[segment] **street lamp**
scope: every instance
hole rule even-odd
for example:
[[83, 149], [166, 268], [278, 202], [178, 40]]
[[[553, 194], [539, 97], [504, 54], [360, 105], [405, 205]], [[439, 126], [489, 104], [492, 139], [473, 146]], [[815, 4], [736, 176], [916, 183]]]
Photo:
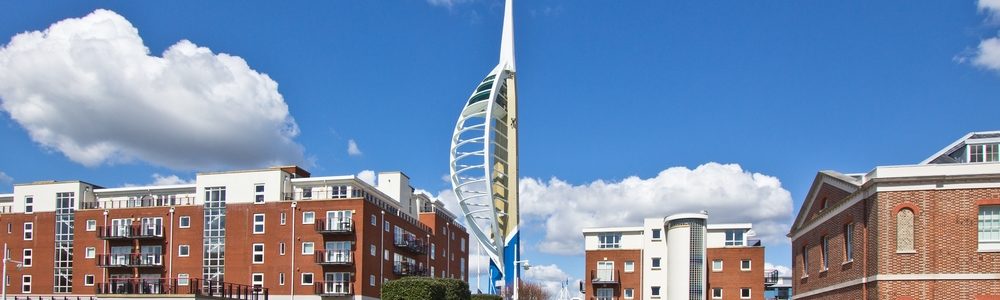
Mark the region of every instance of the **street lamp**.
[[515, 271], [514, 278], [514, 288], [512, 298], [514, 300], [519, 300], [519, 289], [520, 279], [518, 265], [522, 265], [526, 272], [530, 267], [529, 260], [519, 260], [513, 262], [515, 268], [514, 273]]
[[15, 263], [19, 271], [23, 266], [23, 262], [11, 260], [8, 256], [8, 248], [6, 242], [4, 245], [4, 254], [2, 272], [2, 283], [0, 283], [2, 291], [0, 299], [6, 299], [6, 287], [8, 282], [7, 278], [7, 264], [12, 262]]

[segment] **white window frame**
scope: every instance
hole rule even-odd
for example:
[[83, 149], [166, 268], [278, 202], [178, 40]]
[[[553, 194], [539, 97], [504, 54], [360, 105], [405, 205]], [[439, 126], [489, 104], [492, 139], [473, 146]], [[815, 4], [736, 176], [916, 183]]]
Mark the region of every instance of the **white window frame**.
[[[251, 286], [257, 287], [255, 286], [263, 287], [264, 285], [264, 273], [252, 273], [251, 276]], [[256, 279], [259, 275], [260, 280], [256, 280]]]
[[630, 273], [634, 272], [635, 266], [635, 265], [634, 261], [630, 260], [626, 260], [625, 262], [624, 260], [624, 266], [623, 266], [625, 274], [626, 273]]
[[[263, 243], [256, 243], [252, 244], [252, 263], [255, 264], [264, 264], [265, 259], [264, 256], [264, 252], [265, 248]], [[258, 255], [260, 259], [258, 262]], [[258, 251], [258, 247], [259, 245], [259, 249]]]
[[27, 214], [33, 214], [34, 210], [33, 211], [34, 205], [34, 198], [32, 195], [28, 195], [24, 197], [24, 213]]
[[[189, 216], [180, 216], [178, 222], [178, 228], [190, 228], [191, 226], [191, 217]], [[184, 224], [187, 223], [187, 225]]]
[[384, 222], [384, 231], [386, 232], [390, 232], [390, 222], [386, 220]]
[[657, 298], [661, 296], [662, 289], [661, 286], [651, 286], [651, 290], [650, 293], [651, 297], [657, 297]]
[[23, 240], [33, 240], [33, 222], [26, 222], [24, 223], [23, 224], [23, 235], [22, 233]]
[[714, 299], [722, 299], [723, 297], [723, 289], [721, 288], [712, 288], [711, 294], [711, 298]]
[[[740, 299], [751, 299], [752, 295], [752, 289], [750, 288], [741, 288], [740, 291]], [[745, 291], [747, 296], [744, 296], [744, 291]]]
[[375, 245], [373, 244], [371, 244], [370, 247], [370, 255], [372, 256], [376, 256], [377, 249]]
[[22, 275], [22, 279], [21, 290], [22, 293], [30, 293], [32, 292], [32, 288], [31, 286], [33, 281], [32, 279], [32, 275]]
[[[87, 286], [94, 286], [95, 284], [96, 278], [94, 274], [86, 274], [84, 277], [84, 285]], [[89, 284], [88, 282], [89, 280]]]
[[369, 280], [369, 282], [370, 286], [374, 287], [375, 285], [375, 277], [374, 275], [370, 275]]
[[[301, 253], [303, 255], [314, 255], [315, 249], [315, 243], [313, 242], [302, 242]], [[312, 249], [308, 251], [307, 251], [307, 244], [309, 249]]]
[[[715, 272], [720, 272], [724, 270], [724, 261], [720, 259], [717, 259], [712, 261], [712, 271]], [[716, 268], [716, 263], [718, 263], [718, 268]]]
[[808, 277], [808, 268], [809, 264], [808, 249], [808, 245], [803, 245], [802, 248], [802, 268], [803, 278]]
[[847, 223], [844, 227], [844, 264], [849, 263], [853, 261], [853, 253], [854, 227], [854, 223]]
[[979, 205], [977, 212], [977, 229], [978, 251], [983, 252], [996, 252], [1000, 251], [1000, 205]]
[[614, 282], [615, 280], [615, 262], [610, 260], [603, 260], [597, 262], [597, 279], [604, 279], [601, 281]]
[[177, 275], [177, 285], [180, 286], [185, 286], [189, 285], [190, 279], [190, 278], [189, 274], [185, 273], [181, 273]]
[[619, 232], [613, 232], [611, 233], [602, 233], [598, 234], [598, 249], [621, 249], [621, 240], [622, 234]]
[[[264, 197], [265, 194], [264, 189], [265, 185], [263, 183], [259, 183], [254, 185], [254, 203], [257, 204], [262, 204], [265, 202]], [[257, 189], [260, 188], [260, 190]]]
[[658, 270], [662, 268], [662, 258], [660, 257], [652, 257], [650, 267], [654, 270]]
[[22, 252], [22, 266], [25, 267], [31, 267], [33, 264], [33, 249], [31, 248], [24, 248]]
[[[266, 218], [265, 214], [261, 213], [259, 214], [253, 214], [253, 224], [252, 226], [253, 234], [264, 234], [266, 230], [266, 228], [265, 224]], [[258, 225], [260, 230], [258, 232]], [[259, 216], [259, 221], [258, 219]]]
[[286, 225], [287, 221], [287, 216], [285, 212], [281, 212], [279, 216], [280, 221], [280, 225]]
[[[740, 247], [746, 245], [746, 232], [741, 229], [731, 229], [725, 231], [725, 241], [724, 245], [728, 247]], [[739, 236], [737, 239], [737, 235]]]
[[[178, 257], [189, 257], [190, 255], [190, 245], [184, 244], [182, 244], [178, 246]], [[181, 249], [186, 249], [186, 251], [184, 250]], [[184, 253], [187, 252], [186, 254]]]
[[89, 232], [91, 232], [96, 231], [97, 227], [97, 221], [93, 219], [88, 219], [90, 220], [86, 220], [85, 230]]
[[651, 239], [654, 240], [661, 240], [662, 238], [662, 229], [658, 228], [655, 228], [651, 230]]
[[285, 284], [285, 273], [283, 272], [279, 272], [279, 285], [284, 286]]
[[284, 242], [280, 242], [279, 245], [279, 255], [283, 256], [286, 255], [286, 243]]
[[[314, 273], [308, 272], [303, 272], [305, 273], [301, 273], [300, 279], [300, 283], [301, 285], [310, 286], [314, 285], [315, 281], [315, 278]], [[309, 281], [307, 284], [306, 280], [308, 274]]]
[[624, 299], [634, 299], [634, 289], [632, 288], [625, 288], [623, 291], [623, 295]]
[[377, 218], [375, 214], [371, 214], [370, 218], [370, 222], [372, 226], [377, 226]]
[[84, 258], [88, 259], [92, 259], [96, 257], [96, 248], [94, 247], [87, 247], [83, 250], [85, 250], [85, 256]]
[[609, 300], [614, 299], [614, 293], [615, 289], [611, 288], [596, 288], [595, 291], [595, 299], [600, 300]]
[[[750, 259], [744, 259], [740, 261], [740, 267], [741, 271], [751, 271], [752, 267], [752, 260]], [[744, 263], [746, 263], [746, 268], [744, 268]]]
[[315, 224], [315, 212], [313, 211], [306, 211], [302, 213], [302, 224]]

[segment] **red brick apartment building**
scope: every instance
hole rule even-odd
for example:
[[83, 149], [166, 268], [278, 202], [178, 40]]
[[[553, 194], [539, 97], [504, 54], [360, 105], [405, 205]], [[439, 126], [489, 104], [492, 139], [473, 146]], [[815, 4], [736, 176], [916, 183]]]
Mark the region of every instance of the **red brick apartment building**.
[[468, 234], [451, 212], [425, 195], [415, 193], [402, 172], [380, 172], [375, 187], [352, 176], [313, 177], [299, 167], [279, 167], [266, 169], [198, 174], [194, 183], [181, 185], [105, 188], [81, 181], [49, 181], [15, 185], [13, 194], [0, 195], [0, 236], [11, 260], [24, 262], [20, 271], [9, 265], [7, 295], [21, 297], [82, 297], [115, 298], [165, 295], [198, 297], [212, 295], [227, 298], [260, 298], [265, 288], [269, 297], [279, 299], [379, 299], [382, 282], [406, 276], [446, 277], [467, 280]]
[[642, 227], [620, 227], [588, 228], [583, 230], [585, 241], [585, 279], [583, 289], [587, 299], [601, 300], [658, 299], [764, 299], [765, 287], [777, 282], [778, 274], [776, 270], [764, 270], [764, 249], [759, 240], [752, 239], [753, 232], [751, 224], [706, 224], [707, 215], [702, 213], [675, 214], [665, 218], [646, 218]]
[[970, 133], [916, 165], [880, 166], [865, 174], [844, 174], [833, 171], [821, 171], [816, 177], [789, 234], [792, 241], [794, 299], [1000, 299], [1000, 150], [1000, 131]]

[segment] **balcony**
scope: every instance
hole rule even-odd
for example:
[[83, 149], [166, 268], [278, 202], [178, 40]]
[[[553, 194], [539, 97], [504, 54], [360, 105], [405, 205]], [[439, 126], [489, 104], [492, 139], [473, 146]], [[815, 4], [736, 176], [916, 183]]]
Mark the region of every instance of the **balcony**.
[[393, 274], [401, 276], [426, 276], [426, 268], [422, 266], [417, 265], [416, 263], [412, 263], [399, 261], [394, 263], [393, 268]]
[[353, 255], [352, 251], [348, 250], [319, 250], [321, 251], [316, 251], [314, 256], [317, 264], [324, 265], [329, 265], [333, 266], [340, 265], [353, 265]]
[[779, 274], [778, 270], [765, 270], [764, 279], [764, 283], [765, 287], [773, 286], [773, 285], [777, 284], [779, 278]]
[[427, 252], [425, 243], [421, 240], [416, 238], [412, 235], [406, 235], [401, 238], [397, 238], [394, 243], [397, 248], [401, 248], [409, 252], [416, 254], [423, 254]]
[[343, 281], [345, 282], [317, 282], [314, 284], [315, 294], [321, 296], [348, 296], [353, 295], [353, 284], [350, 282]]
[[333, 219], [318, 219], [316, 223], [316, 231], [323, 234], [348, 234], [353, 232], [353, 221], [350, 219], [342, 219], [337, 218]]
[[136, 298], [175, 298], [173, 297], [158, 297], [154, 295], [194, 295], [196, 299], [245, 300], [267, 300], [269, 296], [268, 288], [258, 287], [191, 278], [153, 278], [149, 279], [139, 278], [131, 278], [127, 279], [112, 279], [107, 282], [97, 284], [95, 288], [95, 294], [105, 296], [102, 298], [127, 298], [125, 297], [107, 295], [151, 295]]
[[618, 284], [619, 282], [620, 273], [618, 270], [606, 269], [600, 269], [598, 270], [592, 270], [590, 275], [592, 284]]
[[99, 226], [97, 231], [99, 239], [106, 240], [117, 240], [140, 239], [163, 239], [163, 225], [150, 225], [148, 226]]
[[105, 268], [128, 267], [163, 267], [163, 254], [135, 253], [131, 253], [129, 254], [102, 254], [97, 256], [97, 266]]

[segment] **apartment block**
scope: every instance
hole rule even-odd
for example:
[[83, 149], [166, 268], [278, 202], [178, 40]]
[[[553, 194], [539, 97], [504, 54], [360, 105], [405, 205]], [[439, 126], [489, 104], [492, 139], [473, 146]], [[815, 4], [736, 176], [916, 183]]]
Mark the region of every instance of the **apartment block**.
[[1000, 172], [1000, 131], [969, 133], [919, 163], [911, 165], [879, 166], [866, 173], [842, 173], [834, 171], [821, 171], [817, 174], [788, 235], [792, 239], [794, 299], [1000, 299]]
[[764, 287], [777, 281], [777, 270], [764, 270], [764, 248], [759, 240], [751, 239], [755, 235], [750, 224], [707, 224], [708, 215], [704, 213], [675, 214], [664, 218], [649, 218], [644, 220], [643, 226], [591, 228], [584, 229], [586, 257], [584, 291], [587, 299], [603, 300], [622, 299], [763, 299]]
[[46, 181], [14, 185], [13, 194], [0, 195], [0, 235], [10, 259], [21, 263], [21, 269], [8, 268], [8, 295], [18, 297], [89, 297], [106, 298], [171, 296], [175, 297], [257, 299], [271, 298], [320, 299], [378, 299], [382, 283], [409, 275], [467, 279], [468, 235], [465, 229], [443, 205], [422, 194], [415, 194], [407, 176], [401, 172], [380, 172], [374, 185], [350, 176], [315, 177], [297, 166], [198, 174], [192, 184], [107, 188], [82, 181]]

